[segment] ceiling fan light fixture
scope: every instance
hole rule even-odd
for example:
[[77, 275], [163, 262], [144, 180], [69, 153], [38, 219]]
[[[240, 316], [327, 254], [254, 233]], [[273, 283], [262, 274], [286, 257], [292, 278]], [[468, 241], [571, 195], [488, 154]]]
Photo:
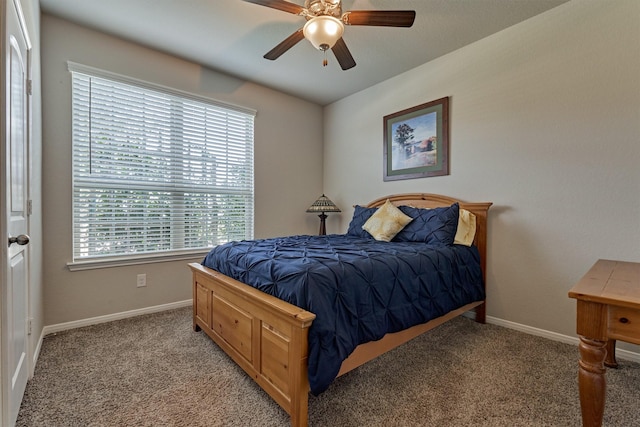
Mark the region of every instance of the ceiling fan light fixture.
[[338, 19], [331, 16], [322, 15], [314, 17], [307, 21], [303, 28], [303, 33], [305, 38], [310, 41], [313, 46], [318, 50], [325, 51], [333, 47], [338, 40], [342, 37], [344, 30], [344, 24]]

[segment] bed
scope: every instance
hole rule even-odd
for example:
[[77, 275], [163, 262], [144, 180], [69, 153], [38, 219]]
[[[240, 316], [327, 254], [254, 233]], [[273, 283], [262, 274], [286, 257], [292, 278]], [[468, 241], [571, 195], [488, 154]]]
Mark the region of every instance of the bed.
[[[201, 264], [189, 264], [193, 274], [193, 329], [206, 333], [290, 415], [292, 426], [307, 426], [309, 391], [322, 393], [333, 379], [435, 327], [473, 309], [476, 321], [485, 323], [485, 296], [484, 291], [487, 245], [487, 214], [491, 203], [469, 203], [447, 196], [422, 193], [383, 196], [365, 206], [357, 206], [346, 235], [305, 236], [237, 242], [214, 248]], [[415, 219], [390, 242], [378, 242], [361, 229], [360, 224], [390, 203], [411, 217], [426, 211], [431, 219], [436, 212], [448, 215], [449, 225], [454, 206], [456, 222], [462, 211], [475, 217], [475, 232], [470, 246], [436, 242], [420, 246], [401, 239], [412, 226], [414, 230], [420, 225]], [[414, 261], [418, 264], [407, 267], [418, 273], [403, 274], [406, 278], [387, 278], [387, 274], [396, 274]], [[252, 251], [260, 247], [267, 256], [256, 258]], [[444, 280], [442, 291], [429, 283], [436, 280]], [[418, 283], [419, 291], [408, 287], [410, 281]], [[381, 306], [385, 314], [373, 311], [372, 306]], [[255, 273], [259, 265], [267, 265], [263, 273]], [[371, 265], [372, 273], [362, 269], [364, 264]], [[298, 264], [311, 269], [298, 272]], [[385, 291], [387, 282], [389, 287], [400, 291]], [[366, 283], [378, 280], [375, 286]], [[426, 267], [424, 273], [416, 269]]]

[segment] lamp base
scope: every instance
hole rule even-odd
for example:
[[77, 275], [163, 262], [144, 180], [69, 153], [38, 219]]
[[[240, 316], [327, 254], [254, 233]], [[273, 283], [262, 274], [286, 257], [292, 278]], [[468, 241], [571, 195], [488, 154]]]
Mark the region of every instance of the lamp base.
[[324, 212], [317, 216], [319, 216], [321, 222], [320, 223], [319, 235], [326, 235], [326, 230], [325, 221], [327, 217], [327, 216]]

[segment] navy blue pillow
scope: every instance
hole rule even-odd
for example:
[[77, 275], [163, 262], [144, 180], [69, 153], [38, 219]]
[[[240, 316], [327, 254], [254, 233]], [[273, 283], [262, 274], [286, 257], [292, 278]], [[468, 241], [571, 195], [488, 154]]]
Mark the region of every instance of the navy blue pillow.
[[367, 231], [362, 229], [362, 227], [369, 218], [375, 213], [378, 208], [368, 208], [356, 205], [352, 219], [350, 223], [347, 231], [347, 235], [366, 238], [374, 238]]
[[424, 209], [407, 206], [399, 206], [400, 210], [407, 215], [415, 219], [410, 223], [394, 237], [393, 241], [422, 242], [430, 244], [435, 244], [452, 245], [454, 240], [457, 229], [459, 212], [459, 205], [456, 203], [448, 207], [444, 207], [429, 209]]

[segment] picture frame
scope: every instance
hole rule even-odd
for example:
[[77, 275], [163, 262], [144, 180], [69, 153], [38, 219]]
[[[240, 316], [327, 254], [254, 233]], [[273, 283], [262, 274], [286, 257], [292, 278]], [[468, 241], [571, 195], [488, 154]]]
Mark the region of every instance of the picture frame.
[[383, 181], [389, 181], [449, 175], [449, 98], [445, 97], [388, 115], [383, 117], [384, 132], [383, 141], [384, 145], [383, 154]]

